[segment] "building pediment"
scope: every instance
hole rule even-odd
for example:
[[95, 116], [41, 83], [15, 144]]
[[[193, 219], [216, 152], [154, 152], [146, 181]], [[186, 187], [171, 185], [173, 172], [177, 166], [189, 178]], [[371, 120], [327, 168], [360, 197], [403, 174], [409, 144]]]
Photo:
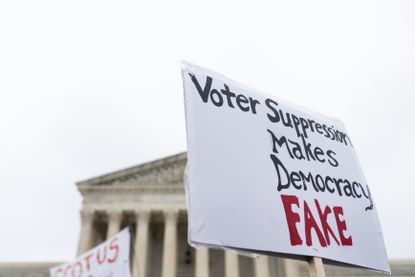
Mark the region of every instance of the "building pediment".
[[136, 166], [89, 179], [77, 183], [78, 189], [83, 195], [88, 192], [97, 191], [107, 192], [117, 190], [127, 191], [132, 190], [134, 191], [153, 190], [157, 191], [164, 190], [170, 191], [179, 188], [184, 189], [183, 184], [183, 178], [185, 166], [187, 161], [187, 157], [186, 153], [182, 153], [175, 155]]

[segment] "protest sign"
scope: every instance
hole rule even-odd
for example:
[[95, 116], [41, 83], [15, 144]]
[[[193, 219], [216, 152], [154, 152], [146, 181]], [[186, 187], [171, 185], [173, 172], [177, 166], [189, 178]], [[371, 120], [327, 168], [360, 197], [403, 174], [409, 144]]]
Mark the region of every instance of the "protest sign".
[[87, 252], [78, 257], [73, 261], [54, 267], [50, 269], [50, 276], [53, 277], [131, 277], [130, 268], [130, 253], [131, 241], [129, 228], [125, 228], [121, 232]]
[[342, 122], [305, 109], [246, 87], [214, 72], [189, 64], [183, 64], [183, 77], [187, 127], [188, 161], [187, 167], [188, 193], [189, 239], [190, 243], [247, 250], [252, 252], [291, 255], [296, 258], [321, 257], [327, 262], [331, 261], [386, 272], [390, 272], [381, 229], [372, 196], [359, 164], [352, 141]]

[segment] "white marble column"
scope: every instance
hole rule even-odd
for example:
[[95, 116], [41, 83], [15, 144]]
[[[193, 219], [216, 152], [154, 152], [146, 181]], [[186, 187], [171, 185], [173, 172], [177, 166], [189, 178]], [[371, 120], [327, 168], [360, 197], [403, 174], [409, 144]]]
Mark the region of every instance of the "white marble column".
[[147, 277], [147, 266], [148, 244], [148, 240], [150, 215], [150, 211], [144, 210], [136, 213], [136, 229], [134, 249], [133, 272], [133, 277]]
[[239, 277], [239, 263], [238, 254], [228, 250], [225, 250], [225, 277]]
[[79, 255], [89, 250], [92, 246], [92, 232], [94, 215], [94, 211], [90, 210], [82, 210], [81, 213], [81, 232], [80, 232], [78, 248], [77, 255]]
[[108, 224], [107, 235], [106, 239], [108, 239], [112, 237], [117, 234], [120, 230], [121, 223], [122, 219], [122, 211], [118, 210], [110, 210], [108, 213]]
[[164, 215], [165, 217], [165, 226], [164, 233], [163, 250], [162, 273], [162, 277], [176, 277], [177, 259], [177, 231], [178, 211], [171, 210], [169, 211], [165, 211]]
[[259, 257], [255, 259], [254, 263], [255, 277], [268, 277], [270, 276], [269, 267], [268, 256], [260, 255]]
[[209, 249], [205, 246], [198, 246], [196, 249], [196, 261], [195, 276], [198, 277], [209, 277]]

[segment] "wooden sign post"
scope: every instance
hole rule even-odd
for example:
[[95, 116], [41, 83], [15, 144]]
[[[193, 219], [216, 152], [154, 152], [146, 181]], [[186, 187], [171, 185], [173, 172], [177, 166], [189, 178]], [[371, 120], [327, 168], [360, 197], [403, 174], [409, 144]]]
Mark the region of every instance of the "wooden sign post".
[[311, 257], [309, 261], [308, 260], [308, 265], [310, 276], [311, 277], [326, 277], [322, 260], [320, 257]]

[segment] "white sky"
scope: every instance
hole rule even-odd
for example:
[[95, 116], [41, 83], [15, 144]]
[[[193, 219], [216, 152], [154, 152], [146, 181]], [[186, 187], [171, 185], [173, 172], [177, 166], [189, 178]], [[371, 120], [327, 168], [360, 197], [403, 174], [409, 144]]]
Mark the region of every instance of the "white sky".
[[77, 247], [81, 201], [74, 182], [184, 151], [186, 147], [180, 60], [184, 59], [212, 69], [255, 88], [344, 121], [352, 138], [376, 202], [390, 258], [415, 258], [414, 219], [415, 209], [413, 176], [415, 161], [415, 112], [412, 106], [415, 101], [415, 2], [411, 1], [316, 1], [280, 3], [273, 1], [202, 1], [188, 0], [162, 1], [93, 0], [51, 1], [17, 1], [0, 1], [0, 261], [59, 261], [73, 258]]

